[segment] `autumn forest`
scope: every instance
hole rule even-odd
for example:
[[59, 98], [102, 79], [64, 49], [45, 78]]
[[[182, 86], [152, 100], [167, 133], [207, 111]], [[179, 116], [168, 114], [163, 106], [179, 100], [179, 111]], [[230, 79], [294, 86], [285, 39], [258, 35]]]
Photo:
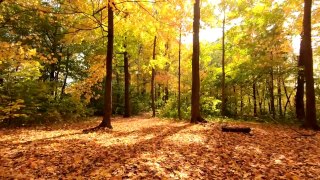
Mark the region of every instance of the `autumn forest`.
[[320, 112], [320, 55], [320, 1], [307, 0], [105, 0], [0, 0], [0, 179], [298, 179], [320, 179]]

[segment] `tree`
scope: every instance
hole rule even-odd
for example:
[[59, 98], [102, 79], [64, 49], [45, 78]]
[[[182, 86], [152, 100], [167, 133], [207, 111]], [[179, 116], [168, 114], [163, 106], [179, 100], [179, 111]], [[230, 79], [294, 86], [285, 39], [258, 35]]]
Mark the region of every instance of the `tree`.
[[125, 43], [124, 48], [125, 48], [124, 57], [124, 65], [125, 81], [125, 95], [124, 112], [124, 117], [130, 117], [131, 113], [130, 102], [130, 78], [128, 57], [128, 53], [126, 49], [127, 47]]
[[108, 42], [107, 46], [106, 67], [106, 79], [105, 84], [104, 105], [104, 114], [103, 119], [99, 126], [97, 127], [106, 127], [112, 129], [111, 123], [112, 105], [112, 68], [113, 50], [114, 30], [114, 18], [113, 9], [112, 5], [114, 5], [113, 1], [109, 0], [108, 3]]
[[304, 125], [307, 128], [315, 129], [319, 130], [319, 125], [318, 127], [316, 117], [315, 96], [314, 84], [313, 71], [313, 58], [311, 42], [311, 16], [312, 0], [305, 0], [304, 3], [303, 29], [300, 51], [300, 56], [303, 63], [304, 61], [304, 72], [306, 83], [306, 116], [305, 120]]
[[181, 28], [180, 26], [179, 38], [179, 42], [178, 57], [178, 118], [181, 119]]
[[[151, 82], [151, 103], [152, 113], [152, 117], [155, 117], [155, 91], [154, 93], [155, 87], [154, 83], [155, 77], [155, 68], [153, 67], [152, 66]], [[154, 39], [153, 48], [153, 60], [155, 60], [156, 56], [156, 48], [157, 38], [155, 35]]]
[[193, 45], [192, 66], [192, 82], [191, 111], [191, 123], [203, 122], [205, 120], [201, 117], [200, 112], [200, 86], [199, 65], [200, 45], [199, 39], [200, 19], [200, 0], [195, 0], [194, 7], [193, 31]]
[[225, 70], [225, 23], [226, 19], [225, 14], [225, 5], [223, 1], [223, 16], [222, 33], [222, 80], [221, 99], [221, 115], [224, 116], [226, 115], [226, 94], [225, 79], [226, 75]]

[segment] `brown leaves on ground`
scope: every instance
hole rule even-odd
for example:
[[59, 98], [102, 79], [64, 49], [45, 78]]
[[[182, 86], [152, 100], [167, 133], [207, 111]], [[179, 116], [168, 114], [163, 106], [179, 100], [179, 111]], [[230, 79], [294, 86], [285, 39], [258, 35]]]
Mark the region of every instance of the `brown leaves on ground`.
[[37, 178], [50, 179], [54, 178], [83, 179], [211, 179], [320, 179], [320, 134], [310, 137], [303, 137], [288, 128], [284, 127], [261, 124], [248, 124], [254, 129], [251, 135], [239, 133], [221, 133], [221, 124], [216, 123], [200, 124], [179, 123], [155, 118], [136, 117], [128, 119], [116, 118], [113, 122], [114, 130], [107, 130], [86, 134], [80, 133], [84, 129], [99, 124], [100, 119], [96, 118], [89, 122], [68, 125], [62, 128], [55, 127], [32, 129], [0, 130], [0, 179], [12, 178], [23, 179]]

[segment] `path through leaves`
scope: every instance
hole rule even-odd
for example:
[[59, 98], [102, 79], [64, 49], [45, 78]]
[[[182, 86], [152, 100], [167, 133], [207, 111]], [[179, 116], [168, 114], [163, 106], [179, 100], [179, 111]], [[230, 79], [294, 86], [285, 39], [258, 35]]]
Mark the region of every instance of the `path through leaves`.
[[14, 178], [21, 179], [39, 178], [50, 179], [55, 178], [90, 179], [95, 178], [112, 179], [240, 179], [320, 179], [320, 134], [310, 137], [302, 137], [293, 131], [284, 127], [261, 124], [249, 124], [253, 129], [252, 136], [239, 133], [221, 133], [221, 124], [217, 123], [199, 124], [195, 125], [187, 123], [175, 122], [153, 118], [148, 118], [143, 116], [128, 119], [116, 118], [113, 122], [114, 130], [107, 130], [86, 134], [81, 133], [83, 129], [94, 126], [100, 122], [100, 118], [95, 118], [88, 122], [67, 125], [63, 127], [31, 128], [4, 130], [0, 130], [0, 179]]

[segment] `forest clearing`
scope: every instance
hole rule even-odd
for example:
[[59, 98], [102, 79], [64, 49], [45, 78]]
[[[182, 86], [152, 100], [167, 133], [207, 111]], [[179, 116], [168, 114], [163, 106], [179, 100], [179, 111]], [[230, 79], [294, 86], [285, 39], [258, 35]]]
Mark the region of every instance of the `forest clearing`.
[[[76, 179], [216, 179], [320, 179], [320, 134], [308, 137], [304, 137], [292, 130], [278, 125], [242, 122], [230, 122], [226, 123], [212, 122], [204, 124], [194, 124], [141, 116], [125, 119], [117, 116], [113, 122], [114, 130], [107, 129], [85, 134], [81, 131], [91, 126], [96, 126], [102, 118], [94, 118], [84, 122], [62, 125], [54, 125], [36, 128], [6, 129], [0, 130], [0, 179], [55, 179], [59, 178]], [[223, 124], [248, 126], [252, 128], [251, 134], [237, 133], [225, 133], [220, 131]], [[298, 130], [306, 134], [313, 132]]]
[[320, 179], [320, 112], [320, 1], [304, 0], [110, 0], [0, 0], [0, 179], [258, 179]]

